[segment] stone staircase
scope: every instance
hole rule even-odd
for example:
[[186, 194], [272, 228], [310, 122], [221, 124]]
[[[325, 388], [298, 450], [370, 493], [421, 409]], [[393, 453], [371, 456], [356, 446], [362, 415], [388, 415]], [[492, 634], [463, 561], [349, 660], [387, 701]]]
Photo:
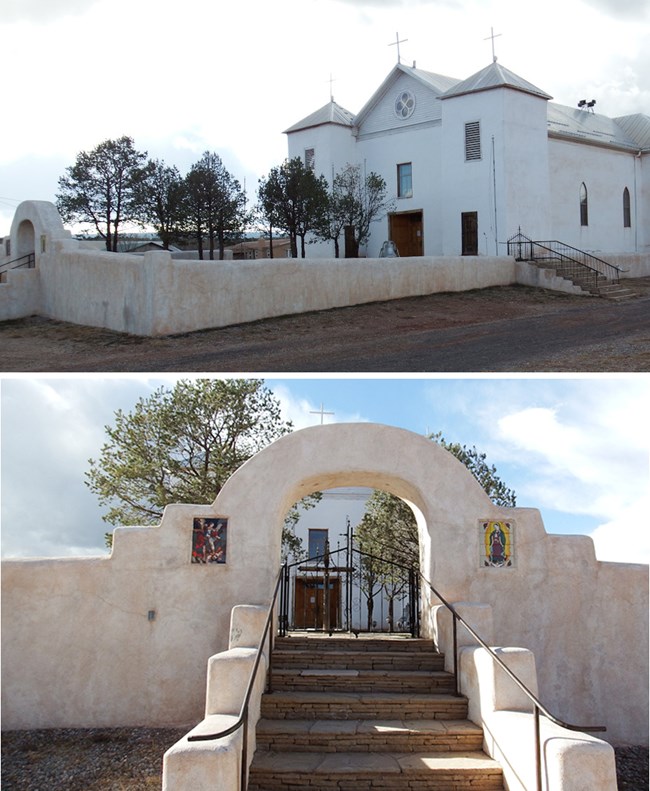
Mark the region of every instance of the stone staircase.
[[338, 789], [337, 791], [397, 790], [476, 791], [504, 788], [501, 767], [482, 752], [483, 730], [467, 720], [467, 700], [454, 694], [454, 677], [443, 670], [443, 657], [434, 650], [431, 641], [401, 637], [340, 637], [291, 636], [277, 639], [273, 657], [273, 693], [262, 696], [262, 716], [257, 727], [257, 749], [250, 768], [249, 791]]
[[538, 267], [544, 269], [552, 269], [557, 276], [567, 280], [583, 290], [594, 295], [614, 301], [622, 301], [637, 296], [634, 291], [618, 282], [607, 279], [604, 275], [598, 274], [594, 283], [593, 272], [580, 264], [563, 262], [560, 258], [549, 257], [539, 258], [532, 262]]

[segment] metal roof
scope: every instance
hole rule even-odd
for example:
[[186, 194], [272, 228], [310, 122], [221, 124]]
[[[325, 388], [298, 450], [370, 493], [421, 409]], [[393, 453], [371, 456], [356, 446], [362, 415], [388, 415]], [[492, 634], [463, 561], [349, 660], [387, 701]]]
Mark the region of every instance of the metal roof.
[[627, 116], [619, 117], [614, 119], [617, 124], [638, 146], [640, 150], [646, 151], [650, 151], [650, 116], [642, 114], [636, 114]]
[[329, 103], [289, 128], [284, 133], [289, 133], [331, 123], [345, 126], [352, 127], [354, 123], [354, 115], [339, 105], [332, 99]]
[[610, 146], [630, 150], [638, 150], [650, 147], [650, 118], [643, 115], [634, 115], [615, 119], [578, 108], [574, 108], [553, 103], [548, 104], [548, 132], [555, 137], [562, 137], [576, 141]]
[[546, 99], [553, 98], [548, 94], [495, 61], [487, 67], [452, 87], [439, 98], [445, 99], [462, 95], [505, 87], [531, 94]]

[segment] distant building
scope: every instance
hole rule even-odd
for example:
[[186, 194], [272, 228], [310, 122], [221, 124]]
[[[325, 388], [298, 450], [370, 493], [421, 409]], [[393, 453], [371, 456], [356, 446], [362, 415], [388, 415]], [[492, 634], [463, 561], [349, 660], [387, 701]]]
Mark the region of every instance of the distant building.
[[[495, 61], [464, 81], [397, 64], [356, 116], [332, 101], [287, 130], [289, 158], [298, 157], [329, 181], [350, 162], [383, 176], [395, 201], [395, 210], [374, 224], [365, 254], [376, 258], [384, 241], [393, 240], [401, 256], [444, 255], [505, 255], [506, 241], [520, 231], [535, 240], [559, 240], [583, 250], [627, 253], [650, 252], [650, 116], [639, 114], [611, 119], [594, 111], [595, 101], [577, 98], [575, 108], [552, 103], [551, 96]], [[332, 257], [334, 243], [321, 243], [308, 247], [308, 256]]]

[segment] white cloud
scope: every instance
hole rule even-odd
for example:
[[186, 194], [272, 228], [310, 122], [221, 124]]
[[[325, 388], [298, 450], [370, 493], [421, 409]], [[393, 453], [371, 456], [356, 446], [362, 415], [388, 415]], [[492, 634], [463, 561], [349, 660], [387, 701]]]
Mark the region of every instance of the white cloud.
[[570, 514], [591, 516], [601, 524], [593, 533], [600, 559], [650, 562], [650, 554], [647, 537], [649, 440], [647, 408], [649, 394], [647, 382], [623, 382], [613, 383], [595, 381], [591, 383], [577, 383], [572, 389], [573, 402], [548, 406], [538, 406], [506, 411], [496, 422], [496, 437], [502, 443], [501, 454], [522, 465], [530, 463], [517, 492], [536, 505]]

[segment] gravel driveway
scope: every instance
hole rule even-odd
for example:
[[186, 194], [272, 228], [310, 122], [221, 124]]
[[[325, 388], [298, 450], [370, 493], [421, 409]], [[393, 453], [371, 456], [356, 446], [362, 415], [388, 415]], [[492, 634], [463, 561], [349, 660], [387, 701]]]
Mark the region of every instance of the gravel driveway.
[[0, 324], [0, 371], [8, 372], [176, 371], [181, 372], [518, 372], [546, 371], [605, 372], [650, 371], [650, 278], [625, 281], [639, 296], [619, 303], [592, 297], [582, 297], [517, 286], [404, 299], [266, 320], [237, 326], [158, 338], [145, 338], [34, 317]]

